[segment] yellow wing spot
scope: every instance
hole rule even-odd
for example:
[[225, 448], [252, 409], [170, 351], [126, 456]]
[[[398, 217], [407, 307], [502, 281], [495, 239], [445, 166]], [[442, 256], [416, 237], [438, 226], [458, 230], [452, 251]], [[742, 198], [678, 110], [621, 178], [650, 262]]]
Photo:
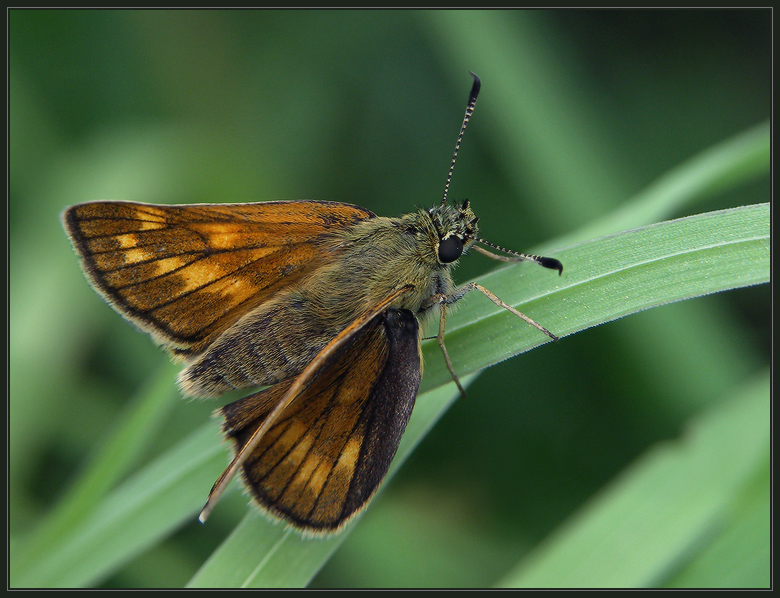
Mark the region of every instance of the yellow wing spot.
[[120, 249], [127, 249], [134, 248], [138, 242], [138, 237], [134, 234], [122, 234], [116, 236], [115, 240], [118, 244]]
[[320, 463], [320, 459], [312, 455], [306, 455], [314, 441], [313, 434], [308, 434], [302, 440], [286, 458], [286, 462], [292, 468], [295, 473], [284, 493], [282, 499], [294, 504], [302, 494], [306, 492], [312, 493], [308, 488], [309, 480]]
[[140, 263], [146, 261], [151, 260], [155, 257], [151, 253], [146, 250], [138, 248], [134, 248], [124, 252], [124, 260], [125, 264], [133, 264]]
[[[314, 441], [314, 437], [312, 433], [307, 433], [295, 443], [294, 447], [287, 456], [286, 459], [296, 465], [305, 461], [307, 453], [308, 453]], [[285, 443], [287, 434], [286, 434], [279, 440]]]
[[150, 230], [158, 230], [166, 227], [168, 225], [164, 222], [156, 222], [145, 220], [139, 223], [139, 230], [143, 231]]
[[360, 452], [360, 443], [352, 437], [347, 443], [341, 453], [334, 469], [334, 473], [342, 475], [351, 475], [351, 473], [355, 468]]
[[238, 239], [236, 234], [230, 233], [218, 233], [209, 237], [209, 242], [211, 246], [217, 249], [231, 249], [237, 246], [241, 246], [243, 244], [243, 240]]
[[231, 249], [246, 245], [246, 231], [240, 227], [234, 224], [225, 224], [211, 223], [207, 225], [201, 225], [195, 228], [207, 236], [211, 246], [217, 249]]
[[143, 209], [136, 210], [133, 219], [143, 222], [143, 230], [153, 229], [151, 228], [157, 229], [165, 226], [167, 219], [165, 211], [151, 205], [144, 205]]
[[287, 453], [287, 448], [296, 445], [302, 437], [307, 436], [305, 440], [301, 441], [301, 444], [306, 444], [310, 446], [313, 439], [309, 438], [307, 434], [308, 428], [302, 423], [297, 421], [293, 421], [281, 436], [276, 440], [275, 444], [281, 446]]
[[225, 287], [224, 291], [242, 298], [246, 298], [250, 296], [256, 291], [256, 286], [248, 284], [247, 280], [240, 277], [233, 277]]
[[319, 495], [328, 480], [328, 476], [331, 470], [330, 464], [326, 462], [320, 462], [310, 476], [308, 483], [309, 487], [315, 495]]
[[160, 277], [186, 265], [186, 260], [179, 256], [173, 256], [173, 257], [157, 260], [155, 264], [157, 271], [156, 275]]
[[229, 296], [231, 304], [235, 305], [254, 296], [257, 292], [256, 287], [249, 281], [242, 280], [240, 277], [228, 277], [210, 284], [209, 281], [203, 281], [201, 285], [207, 284], [208, 288], [204, 290], [218, 297], [222, 297]]
[[323, 486], [318, 495], [316, 510], [312, 514], [312, 519], [322, 521], [336, 521], [339, 517], [346, 498], [350, 482], [354, 473], [360, 451], [360, 443], [354, 439], [350, 439], [345, 446], [331, 472], [325, 472]]
[[292, 484], [306, 485], [319, 467], [322, 460], [314, 454], [309, 454], [299, 467]]
[[186, 291], [198, 289], [208, 284], [224, 275], [224, 270], [214, 262], [207, 260], [192, 263], [181, 269], [178, 273], [181, 277], [185, 287], [182, 291]]

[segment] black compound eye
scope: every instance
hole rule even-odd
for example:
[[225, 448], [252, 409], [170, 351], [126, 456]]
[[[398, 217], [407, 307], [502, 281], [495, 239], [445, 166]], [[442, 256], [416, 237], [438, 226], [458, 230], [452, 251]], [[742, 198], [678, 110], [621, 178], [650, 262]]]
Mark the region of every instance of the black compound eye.
[[450, 263], [455, 261], [462, 255], [463, 249], [463, 243], [461, 239], [453, 235], [441, 241], [439, 245], [438, 252], [439, 260], [443, 263]]

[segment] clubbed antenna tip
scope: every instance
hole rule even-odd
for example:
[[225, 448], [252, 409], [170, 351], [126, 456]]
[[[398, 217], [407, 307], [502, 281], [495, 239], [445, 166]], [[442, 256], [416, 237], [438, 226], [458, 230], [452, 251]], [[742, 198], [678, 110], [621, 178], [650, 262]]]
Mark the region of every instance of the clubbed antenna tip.
[[538, 256], [538, 263], [545, 268], [554, 269], [558, 270], [560, 276], [561, 274], [562, 276], [563, 266], [562, 264], [558, 259], [546, 257]]

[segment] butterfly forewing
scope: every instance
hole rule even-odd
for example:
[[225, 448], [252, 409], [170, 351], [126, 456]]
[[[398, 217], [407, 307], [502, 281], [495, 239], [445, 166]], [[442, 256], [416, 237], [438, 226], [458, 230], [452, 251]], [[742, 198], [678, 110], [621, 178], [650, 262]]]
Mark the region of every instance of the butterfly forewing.
[[184, 356], [199, 353], [217, 335], [253, 307], [261, 303], [280, 289], [294, 283], [308, 271], [336, 257], [332, 252], [320, 251], [319, 241], [361, 220], [375, 216], [369, 211], [356, 206], [331, 202], [292, 201], [223, 205], [216, 204], [165, 206], [126, 202], [96, 202], [81, 204], [68, 209], [63, 215], [63, 221], [92, 284], [116, 309], [171, 350]]
[[[339, 528], [362, 508], [374, 493], [387, 472], [411, 413], [421, 377], [418, 322], [410, 311], [390, 309], [375, 318], [324, 365], [313, 380], [279, 417], [243, 464], [243, 478], [256, 501], [272, 514], [311, 532], [329, 532]], [[292, 383], [284, 382], [222, 408], [226, 434], [233, 439], [238, 453]]]

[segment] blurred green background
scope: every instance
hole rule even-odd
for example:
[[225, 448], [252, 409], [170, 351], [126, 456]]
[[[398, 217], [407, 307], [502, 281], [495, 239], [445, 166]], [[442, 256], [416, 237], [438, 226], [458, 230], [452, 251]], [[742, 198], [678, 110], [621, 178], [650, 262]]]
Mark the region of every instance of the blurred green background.
[[[459, 158], [449, 197], [472, 200], [485, 239], [520, 251], [555, 250], [561, 238], [614, 211], [666, 172], [709, 147], [769, 119], [771, 104], [771, 14], [768, 10], [690, 11], [10, 11], [9, 15], [10, 178], [9, 183], [10, 350], [9, 497], [11, 551], [19, 546], [66, 490], [87, 457], [123, 416], [123, 408], [146, 381], [168, 366], [167, 357], [105, 305], [84, 281], [57, 216], [64, 207], [87, 200], [120, 199], [161, 203], [242, 202], [272, 199], [330, 199], [358, 204], [389, 217], [438, 202], [474, 71], [483, 79], [482, 92]], [[575, 335], [487, 370], [441, 420], [312, 583], [316, 586], [478, 586], [491, 585], [636, 458], [660, 440], [677, 437], [688, 417], [747, 382], [771, 364], [770, 287], [763, 285], [658, 308]], [[101, 581], [107, 587], [184, 585], [245, 512], [244, 499], [236, 492], [204, 527], [194, 521]], [[207, 420], [216, 403], [178, 400], [171, 377], [169, 422], [145, 455], [150, 460]], [[664, 218], [770, 200], [769, 176]], [[460, 283], [496, 266], [478, 256], [468, 256], [455, 275]]]

